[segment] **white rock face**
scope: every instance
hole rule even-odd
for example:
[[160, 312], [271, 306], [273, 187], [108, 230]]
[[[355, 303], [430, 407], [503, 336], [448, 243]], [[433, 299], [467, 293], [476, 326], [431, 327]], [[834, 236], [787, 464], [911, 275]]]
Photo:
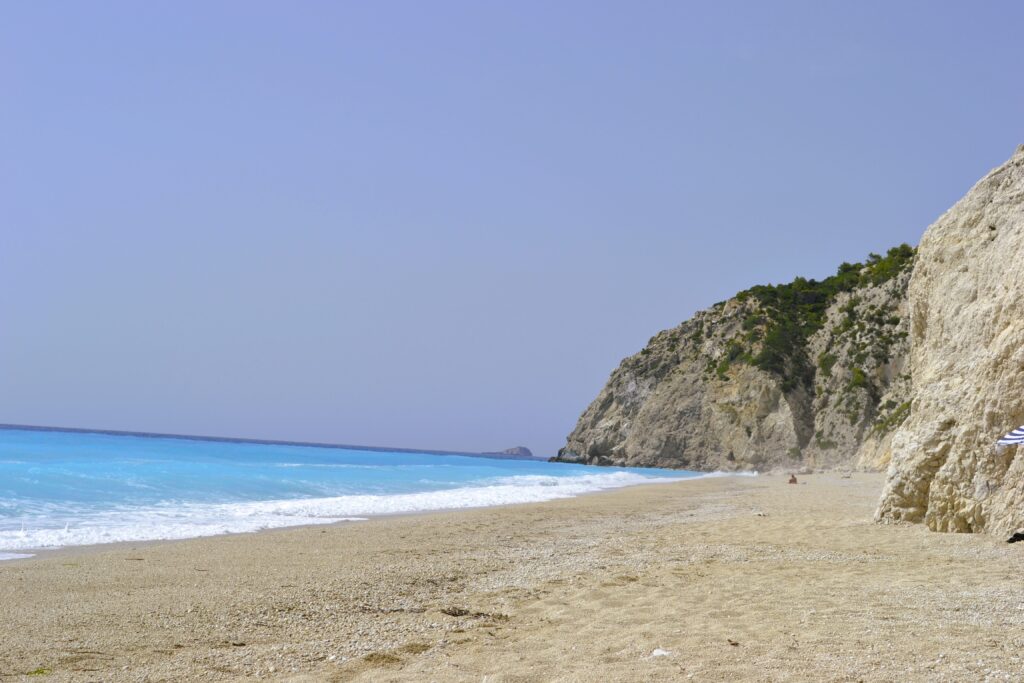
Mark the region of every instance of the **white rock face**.
[[580, 418], [558, 460], [604, 465], [687, 468], [694, 470], [801, 470], [827, 468], [882, 470], [889, 464], [891, 431], [906, 417], [910, 388], [906, 366], [909, 349], [906, 292], [913, 250], [907, 247], [902, 259], [890, 258], [891, 273], [880, 266], [849, 267], [861, 274], [857, 285], [838, 293], [826, 308], [783, 375], [761, 369], [755, 361], [773, 324], [764, 304], [748, 291], [699, 313], [677, 327], [657, 334], [640, 353], [625, 359]]
[[932, 530], [1010, 532], [1024, 525], [1024, 456], [1016, 446], [998, 452], [993, 443], [1000, 435], [1024, 423], [1024, 145], [1007, 163], [988, 174], [960, 201], [928, 228], [920, 244], [908, 291], [910, 326], [910, 371], [913, 394], [910, 416], [891, 437], [892, 460], [877, 516], [881, 521], [923, 521]]

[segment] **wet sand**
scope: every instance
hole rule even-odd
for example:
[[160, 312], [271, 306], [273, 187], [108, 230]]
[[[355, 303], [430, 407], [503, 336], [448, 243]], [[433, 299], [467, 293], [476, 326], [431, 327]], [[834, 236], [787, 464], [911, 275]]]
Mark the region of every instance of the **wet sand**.
[[929, 533], [920, 526], [881, 526], [870, 521], [883, 476], [858, 473], [847, 479], [831, 474], [802, 477], [800, 486], [787, 485], [783, 476], [712, 479], [635, 487], [548, 503], [377, 519], [367, 522], [172, 542], [102, 547], [0, 563], [0, 679], [98, 681], [228, 680], [355, 681], [763, 681], [975, 681], [1024, 679], [1024, 544], [1008, 545], [993, 537]]

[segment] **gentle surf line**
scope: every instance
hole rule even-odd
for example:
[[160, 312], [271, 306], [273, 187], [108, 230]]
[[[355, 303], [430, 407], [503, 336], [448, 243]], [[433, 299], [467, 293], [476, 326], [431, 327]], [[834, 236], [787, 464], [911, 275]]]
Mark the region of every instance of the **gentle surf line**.
[[302, 445], [174, 438], [60, 430], [0, 429], [0, 552], [3, 558], [43, 549], [125, 542], [171, 540], [366, 519], [375, 516], [541, 502], [626, 486], [723, 475], [660, 469], [605, 467], [516, 459], [495, 459], [423, 453], [333, 449]]
[[[174, 540], [302, 526], [366, 520], [375, 516], [463, 509], [541, 502], [634, 485], [665, 483], [680, 479], [647, 477], [625, 471], [570, 478], [547, 477], [534, 475], [509, 477], [503, 482], [491, 485], [394, 495], [355, 495], [315, 498], [223, 503], [161, 504], [137, 509], [121, 508], [91, 515], [87, 519], [63, 521], [63, 525], [0, 530], [0, 560], [19, 559], [30, 556], [15, 551], [40, 550], [114, 543]], [[731, 473], [714, 472], [684, 478], [690, 480], [735, 475]]]

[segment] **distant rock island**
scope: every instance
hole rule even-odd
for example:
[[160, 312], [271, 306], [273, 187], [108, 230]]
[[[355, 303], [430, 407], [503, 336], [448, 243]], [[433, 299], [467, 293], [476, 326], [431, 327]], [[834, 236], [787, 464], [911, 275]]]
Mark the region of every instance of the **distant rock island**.
[[481, 454], [491, 457], [517, 459], [532, 459], [536, 457], [532, 453], [529, 448], [522, 446], [516, 446], [502, 451], [494, 452], [485, 452]]
[[878, 520], [924, 522], [932, 530], [1010, 534], [1024, 528], [1024, 461], [1015, 445], [997, 449], [994, 442], [1004, 433], [1024, 423], [1024, 148], [1020, 146], [1010, 160], [984, 177], [968, 194], [927, 229], [917, 250], [904, 244], [857, 264], [845, 264], [823, 282], [798, 278], [789, 284], [753, 287], [652, 338], [644, 349], [623, 361], [582, 416], [555, 460], [583, 463], [716, 470], [832, 468], [890, 469], [877, 514]]

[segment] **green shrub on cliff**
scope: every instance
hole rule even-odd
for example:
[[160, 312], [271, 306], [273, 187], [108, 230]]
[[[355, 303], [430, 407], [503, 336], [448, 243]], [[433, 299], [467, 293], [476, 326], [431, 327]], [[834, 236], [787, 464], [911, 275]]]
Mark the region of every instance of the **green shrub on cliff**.
[[[904, 422], [911, 412], [911, 402], [906, 402], [896, 406], [894, 410], [886, 416], [876, 419], [873, 429], [873, 433], [882, 434], [887, 433]], [[895, 403], [891, 401], [887, 403]]]
[[881, 284], [891, 279], [903, 271], [905, 267], [911, 263], [915, 254], [914, 248], [904, 243], [897, 247], [890, 249], [885, 257], [871, 253], [867, 262], [866, 279], [873, 285]]
[[839, 358], [833, 354], [824, 352], [819, 355], [818, 364], [820, 369], [825, 376], [830, 376], [833, 367]]
[[[760, 352], [751, 359], [752, 364], [781, 378], [785, 392], [813, 384], [815, 370], [806, 353], [807, 339], [824, 325], [826, 311], [838, 295], [865, 286], [882, 284], [898, 275], [912, 263], [915, 251], [913, 247], [903, 244], [889, 250], [885, 257], [872, 253], [864, 264], [843, 263], [834, 275], [819, 281], [799, 277], [787, 284], [755, 286], [738, 294], [739, 301], [756, 300], [764, 314], [766, 327]], [[851, 328], [857, 323], [854, 309], [856, 305], [852, 299], [851, 304], [844, 309], [847, 314], [839, 333]]]

